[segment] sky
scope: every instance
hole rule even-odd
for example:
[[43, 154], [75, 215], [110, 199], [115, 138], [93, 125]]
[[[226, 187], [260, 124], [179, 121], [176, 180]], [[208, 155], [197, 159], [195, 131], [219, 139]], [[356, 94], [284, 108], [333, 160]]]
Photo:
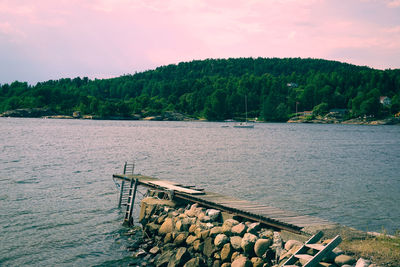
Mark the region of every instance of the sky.
[[322, 58], [381, 69], [400, 68], [400, 0], [177, 0], [0, 0], [0, 84], [10, 83], [16, 80], [34, 84], [38, 82], [70, 77], [109, 78], [156, 68], [162, 65], [175, 64], [180, 62], [213, 58], [258, 57], [280, 57]]

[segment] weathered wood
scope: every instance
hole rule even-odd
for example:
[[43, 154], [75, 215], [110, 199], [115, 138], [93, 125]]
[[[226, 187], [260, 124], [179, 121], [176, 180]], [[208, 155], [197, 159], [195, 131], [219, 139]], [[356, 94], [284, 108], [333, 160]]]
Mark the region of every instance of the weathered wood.
[[174, 197], [179, 198], [194, 203], [198, 203], [205, 207], [218, 209], [238, 215], [244, 218], [262, 223], [274, 227], [294, 232], [299, 234], [301, 229], [311, 226], [330, 226], [334, 223], [321, 219], [306, 215], [300, 215], [292, 211], [288, 211], [254, 202], [223, 195], [218, 193], [197, 190], [191, 186], [182, 187], [179, 183], [162, 180], [152, 177], [140, 175], [134, 175], [128, 174], [126, 175], [116, 174], [112, 177], [125, 181], [137, 180], [137, 184], [156, 189], [167, 190], [174, 190]]

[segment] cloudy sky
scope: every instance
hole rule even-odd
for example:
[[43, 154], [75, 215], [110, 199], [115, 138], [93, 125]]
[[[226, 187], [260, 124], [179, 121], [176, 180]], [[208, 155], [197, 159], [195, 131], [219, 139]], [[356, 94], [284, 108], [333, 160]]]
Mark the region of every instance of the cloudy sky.
[[400, 0], [178, 0], [0, 0], [0, 83], [9, 83], [16, 80], [32, 83], [65, 77], [87, 76], [91, 78], [105, 78], [152, 69], [158, 66], [196, 59], [237, 57], [309, 57], [335, 60], [382, 69], [391, 68], [400, 68]]

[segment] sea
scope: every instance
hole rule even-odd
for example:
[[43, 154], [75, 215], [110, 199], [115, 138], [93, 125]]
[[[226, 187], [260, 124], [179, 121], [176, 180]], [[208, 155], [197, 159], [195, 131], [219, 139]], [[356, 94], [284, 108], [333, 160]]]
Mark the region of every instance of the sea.
[[[205, 122], [173, 122], [39, 119], [17, 118], [0, 118], [0, 266], [125, 266], [130, 263], [132, 252], [128, 250], [133, 237], [126, 234], [129, 229], [122, 225], [124, 211], [118, 208], [118, 189], [112, 178], [113, 173], [122, 173], [124, 161], [135, 162], [135, 173], [152, 176], [178, 182], [299, 213], [319, 217], [362, 230], [396, 234], [400, 228], [400, 126], [383, 126], [259, 123], [252, 129], [233, 128], [233, 123]], [[137, 217], [138, 205], [134, 210]]]

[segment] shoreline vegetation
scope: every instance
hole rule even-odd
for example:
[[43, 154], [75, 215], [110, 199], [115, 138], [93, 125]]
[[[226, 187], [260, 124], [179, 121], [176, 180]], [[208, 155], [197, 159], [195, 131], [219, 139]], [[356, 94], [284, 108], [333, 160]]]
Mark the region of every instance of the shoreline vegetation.
[[[70, 115], [65, 115], [57, 114], [49, 109], [35, 108], [29, 109], [20, 109], [7, 111], [1, 114], [0, 117], [29, 118], [58, 119], [70, 119], [93, 120], [131, 120], [154, 121], [209, 121], [204, 118], [199, 118], [175, 112], [164, 112], [164, 114], [145, 117], [143, 117], [139, 114], [134, 114], [128, 117], [116, 116], [111, 116], [103, 117], [96, 115], [81, 115], [80, 112], [75, 112]], [[300, 114], [289, 119], [286, 123], [295, 123], [340, 124], [363, 125], [400, 125], [400, 117], [395, 117], [395, 116], [377, 119], [372, 117], [345, 118], [339, 114], [335, 114], [331, 112], [323, 116], [316, 116]], [[258, 120], [256, 118], [248, 120], [251, 122], [256, 123], [269, 123], [269, 121]], [[216, 121], [219, 122], [238, 122], [234, 120], [228, 120], [226, 121]]]
[[67, 78], [46, 81], [31, 85], [26, 82], [16, 81], [10, 84], [0, 84], [0, 112], [1, 116], [22, 117], [74, 118], [98, 119], [191, 120], [224, 121], [228, 120], [245, 121], [247, 110], [247, 116], [257, 122], [288, 122], [341, 123], [368, 124], [397, 124], [400, 113], [400, 69], [377, 70], [367, 67], [320, 59], [282, 58], [231, 58], [227, 59], [208, 59], [161, 66], [156, 69], [109, 79]]

